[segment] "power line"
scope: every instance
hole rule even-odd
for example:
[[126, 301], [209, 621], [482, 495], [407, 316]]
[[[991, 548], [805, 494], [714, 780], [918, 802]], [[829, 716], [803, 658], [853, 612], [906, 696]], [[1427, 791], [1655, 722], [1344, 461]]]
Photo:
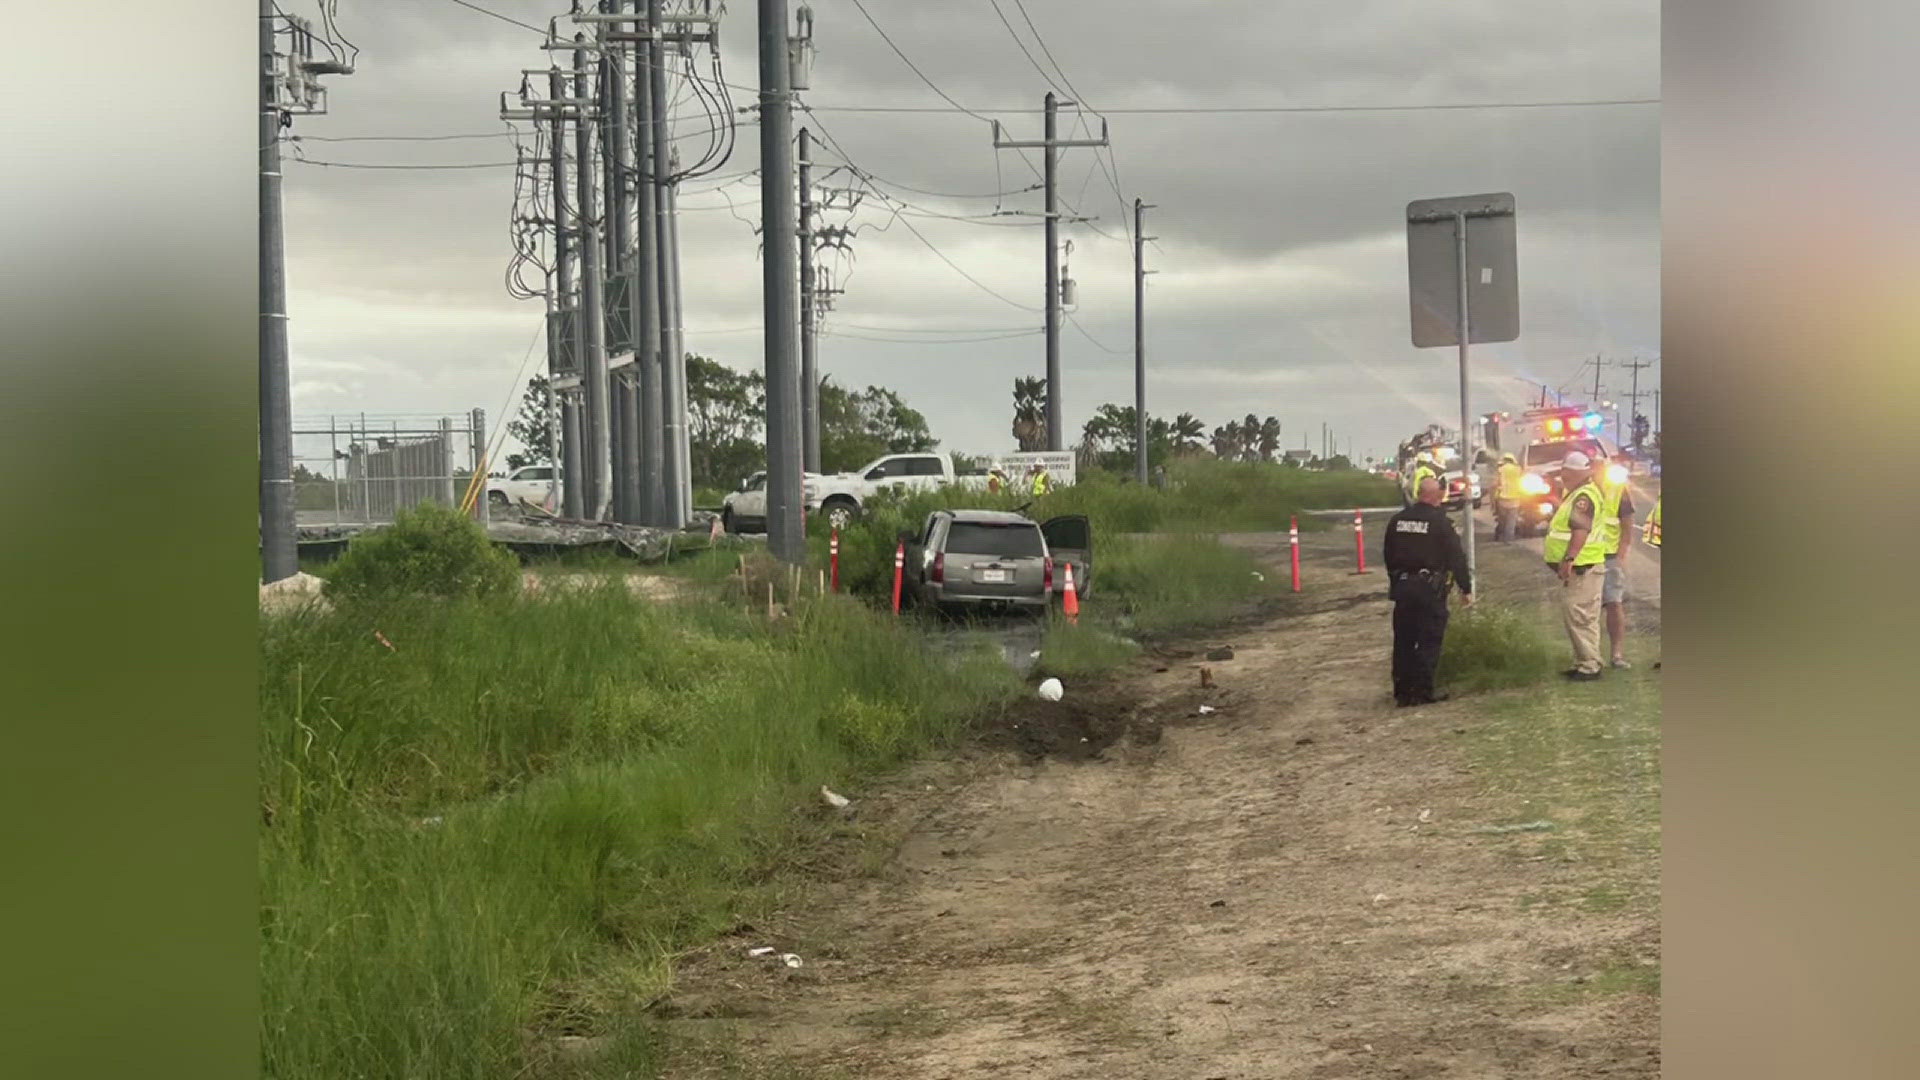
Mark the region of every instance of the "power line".
[[[1023, 54], [1045, 82], [1056, 90], [1061, 89], [1054, 84], [1052, 78], [1041, 66], [1007, 19], [997, 0], [989, 0], [998, 17]], [[1062, 91], [1063, 96], [1067, 95], [1067, 91]], [[1031, 20], [1027, 20], [1031, 28]]]
[[1034, 328], [1013, 333], [964, 338], [934, 339], [916, 339], [880, 337], [851, 334], [827, 328], [821, 331], [824, 335], [862, 341], [920, 345], [939, 344], [966, 344], [1007, 340], [1035, 336], [1042, 332], [1041, 328]]
[[852, 323], [840, 323], [841, 326], [858, 330], [887, 333], [962, 334], [994, 334], [1037, 333], [1041, 328], [1035, 327], [976, 327], [945, 329], [933, 328], [872, 326]]
[[900, 221], [926, 247], [956, 272], [978, 288], [999, 300], [1021, 310], [1040, 312], [1040, 308], [1022, 304], [1003, 295], [983, 283], [958, 265], [915, 228], [910, 220], [901, 216]]
[[1130, 355], [1131, 350], [1116, 349], [1108, 346], [1101, 342], [1096, 338], [1079, 323], [1074, 313], [1067, 311], [1066, 316], [1069, 322], [1090, 342], [1107, 353], [1118, 355]]
[[532, 25], [491, 10], [466, 0], [452, 0], [453, 3], [504, 22], [528, 29], [545, 37], [548, 32], [544, 28]]
[[881, 38], [901, 61], [933, 91], [955, 109], [973, 116], [987, 123], [987, 118], [963, 106], [931, 80], [893, 41], [866, 8], [862, 0], [853, 0], [854, 5]]
[[[1336, 113], [1380, 113], [1437, 111], [1509, 110], [1659, 105], [1662, 98], [1622, 98], [1548, 101], [1435, 103], [1386, 105], [1314, 105], [1292, 106], [1270, 105], [1124, 107], [1099, 110], [1097, 115], [1293, 114]], [[882, 106], [815, 104], [808, 106], [809, 111], [855, 113], [948, 113], [956, 110], [934, 106]], [[986, 115], [1035, 115], [1044, 111], [1028, 107], [970, 109], [958, 107], [960, 111], [977, 118]]]
[[334, 168], [385, 170], [454, 170], [496, 168], [519, 168], [523, 162], [491, 162], [427, 164], [371, 163], [352, 163], [328, 161], [296, 156], [291, 160], [297, 163]]

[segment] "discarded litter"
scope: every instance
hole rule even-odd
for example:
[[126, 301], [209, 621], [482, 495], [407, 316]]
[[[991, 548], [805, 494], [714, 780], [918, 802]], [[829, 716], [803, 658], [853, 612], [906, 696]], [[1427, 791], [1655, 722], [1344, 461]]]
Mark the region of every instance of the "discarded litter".
[[798, 955], [790, 953], [781, 954], [780, 960], [789, 968], [799, 968], [803, 966], [803, 961]]
[[761, 958], [772, 954], [777, 951], [774, 947], [768, 946], [750, 947], [746, 953], [747, 957], [752, 958]]
[[830, 805], [838, 809], [846, 809], [850, 804], [850, 800], [832, 791], [823, 785], [820, 790], [823, 799]]
[[1429, 823], [1432, 819], [1432, 811], [1429, 809], [1423, 809], [1419, 814], [1417, 820], [1421, 823]]
[[1058, 678], [1048, 678], [1039, 685], [1038, 694], [1044, 700], [1056, 702], [1062, 700], [1064, 692], [1063, 686]]
[[1372, 902], [1377, 905], [1387, 902], [1389, 898], [1386, 894], [1383, 893], [1374, 895]]
[[1253, 571], [1252, 575], [1256, 580], [1264, 582], [1265, 578], [1263, 574], [1257, 571]]
[[1214, 714], [1217, 710], [1214, 706], [1203, 704], [1198, 707], [1198, 714], [1204, 716]]
[[1030, 659], [1039, 660], [1042, 654], [1040, 650], [1034, 650], [1030, 652]]
[[1542, 820], [1518, 824], [1480, 826], [1469, 830], [1470, 833], [1481, 834], [1504, 834], [1511, 833], [1549, 831], [1555, 828], [1554, 822]]

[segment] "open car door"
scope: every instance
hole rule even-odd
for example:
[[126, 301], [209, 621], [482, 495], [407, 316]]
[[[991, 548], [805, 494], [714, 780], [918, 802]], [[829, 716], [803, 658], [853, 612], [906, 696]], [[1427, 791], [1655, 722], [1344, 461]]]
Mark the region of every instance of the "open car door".
[[1041, 524], [1041, 529], [1056, 567], [1055, 591], [1057, 595], [1064, 595], [1065, 566], [1072, 565], [1076, 593], [1083, 598], [1089, 597], [1094, 573], [1093, 543], [1089, 518], [1079, 515], [1069, 515], [1049, 519]]

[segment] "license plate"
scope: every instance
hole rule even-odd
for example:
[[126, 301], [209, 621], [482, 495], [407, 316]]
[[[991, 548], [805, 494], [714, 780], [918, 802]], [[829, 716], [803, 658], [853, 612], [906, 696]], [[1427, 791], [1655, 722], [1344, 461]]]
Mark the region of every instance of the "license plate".
[[984, 569], [977, 571], [978, 580], [983, 583], [1005, 583], [1009, 581], [1009, 571], [1002, 569]]

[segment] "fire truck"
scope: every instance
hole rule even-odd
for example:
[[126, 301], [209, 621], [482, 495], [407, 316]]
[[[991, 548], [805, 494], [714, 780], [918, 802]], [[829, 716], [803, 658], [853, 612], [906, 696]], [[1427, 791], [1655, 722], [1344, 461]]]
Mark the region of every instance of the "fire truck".
[[1512, 453], [1523, 471], [1519, 523], [1523, 536], [1542, 531], [1566, 492], [1559, 476], [1565, 456], [1577, 449], [1607, 468], [1619, 467], [1608, 463], [1617, 455], [1609, 446], [1618, 447], [1602, 435], [1602, 415], [1581, 405], [1532, 409], [1518, 414], [1496, 413], [1482, 418], [1486, 450], [1485, 467], [1495, 475], [1501, 454]]

